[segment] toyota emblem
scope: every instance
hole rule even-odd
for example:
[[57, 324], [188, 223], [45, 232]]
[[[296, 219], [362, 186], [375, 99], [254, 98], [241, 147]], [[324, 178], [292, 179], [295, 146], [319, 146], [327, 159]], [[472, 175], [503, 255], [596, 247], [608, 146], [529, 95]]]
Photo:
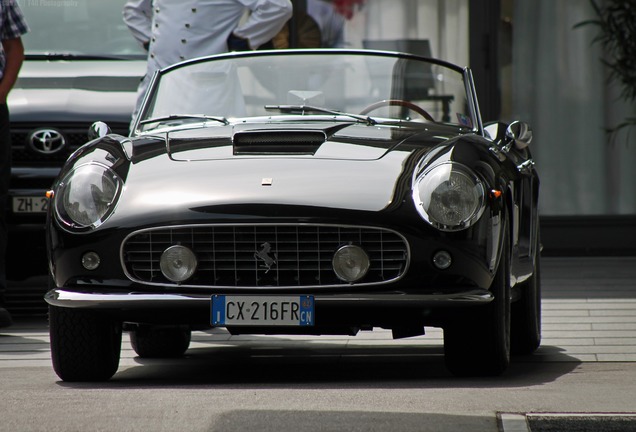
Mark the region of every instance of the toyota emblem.
[[29, 134], [27, 143], [30, 148], [37, 153], [48, 155], [54, 154], [62, 150], [66, 145], [66, 141], [63, 135], [60, 131], [53, 129], [37, 129]]

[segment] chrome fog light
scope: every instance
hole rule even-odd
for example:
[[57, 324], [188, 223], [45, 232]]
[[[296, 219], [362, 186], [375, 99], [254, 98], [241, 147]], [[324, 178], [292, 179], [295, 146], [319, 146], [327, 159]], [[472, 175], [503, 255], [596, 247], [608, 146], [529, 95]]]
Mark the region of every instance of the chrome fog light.
[[433, 263], [435, 267], [441, 270], [447, 269], [451, 266], [452, 262], [452, 257], [450, 253], [446, 251], [439, 251], [434, 254], [433, 259]]
[[160, 260], [160, 268], [163, 274], [168, 280], [179, 283], [189, 279], [195, 272], [197, 265], [197, 260], [195, 254], [187, 247], [179, 245], [168, 247], [162, 254]]
[[363, 278], [366, 274], [370, 266], [370, 262], [367, 254], [361, 247], [353, 245], [345, 245], [338, 249], [334, 254], [332, 262], [333, 268], [338, 278], [347, 282], [354, 282]]
[[90, 252], [83, 254], [81, 259], [82, 265], [85, 269], [90, 270], [96, 270], [99, 266], [101, 262], [99, 255], [95, 252]]

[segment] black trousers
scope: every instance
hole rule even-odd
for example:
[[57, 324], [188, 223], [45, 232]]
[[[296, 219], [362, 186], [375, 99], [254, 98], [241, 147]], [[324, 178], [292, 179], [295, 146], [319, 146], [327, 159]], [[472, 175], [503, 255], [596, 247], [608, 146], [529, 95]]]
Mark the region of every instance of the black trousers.
[[10, 130], [9, 111], [6, 104], [0, 104], [0, 306], [4, 305], [6, 288], [6, 254], [8, 238], [7, 221], [8, 205], [9, 201], [8, 196], [11, 173], [11, 137]]

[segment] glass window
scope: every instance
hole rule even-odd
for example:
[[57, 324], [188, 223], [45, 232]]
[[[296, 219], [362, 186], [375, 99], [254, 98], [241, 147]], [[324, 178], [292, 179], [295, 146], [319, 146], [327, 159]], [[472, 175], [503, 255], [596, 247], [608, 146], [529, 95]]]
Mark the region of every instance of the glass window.
[[142, 47], [134, 38], [122, 19], [122, 11], [125, 0], [70, 0], [48, 1], [18, 0], [31, 31], [23, 37], [26, 55], [99, 56], [125, 58], [129, 57], [144, 59], [146, 55]]
[[593, 25], [576, 26], [587, 20], [596, 19], [591, 3], [577, 0], [503, 0], [504, 21], [510, 23], [512, 39], [511, 53], [512, 62], [502, 76], [509, 77], [504, 95], [504, 117], [510, 119], [518, 118], [529, 122], [534, 130], [532, 149], [541, 178], [541, 210], [543, 215], [623, 215], [636, 213], [636, 172], [633, 168], [636, 164], [636, 131], [628, 128], [615, 135], [609, 135], [606, 130], [614, 128], [628, 117], [634, 117], [636, 109], [633, 104], [626, 104], [620, 97], [622, 89], [615, 84], [608, 84], [607, 70], [603, 65], [603, 50], [601, 45], [593, 42], [600, 29]]

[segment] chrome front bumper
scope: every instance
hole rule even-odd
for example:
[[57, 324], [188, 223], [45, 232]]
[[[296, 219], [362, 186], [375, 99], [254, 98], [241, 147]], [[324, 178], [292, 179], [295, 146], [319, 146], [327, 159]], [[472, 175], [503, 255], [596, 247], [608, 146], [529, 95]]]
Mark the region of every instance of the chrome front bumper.
[[[93, 293], [77, 292], [60, 289], [54, 289], [45, 294], [45, 299], [48, 304], [58, 307], [98, 309], [141, 309], [164, 308], [210, 308], [211, 294], [159, 294], [137, 293]], [[489, 290], [473, 289], [466, 291], [442, 294], [425, 294], [379, 293], [343, 294], [314, 294], [316, 306], [370, 306], [399, 307], [403, 306], [432, 308], [437, 307], [455, 307], [477, 305], [491, 302], [494, 297]]]

